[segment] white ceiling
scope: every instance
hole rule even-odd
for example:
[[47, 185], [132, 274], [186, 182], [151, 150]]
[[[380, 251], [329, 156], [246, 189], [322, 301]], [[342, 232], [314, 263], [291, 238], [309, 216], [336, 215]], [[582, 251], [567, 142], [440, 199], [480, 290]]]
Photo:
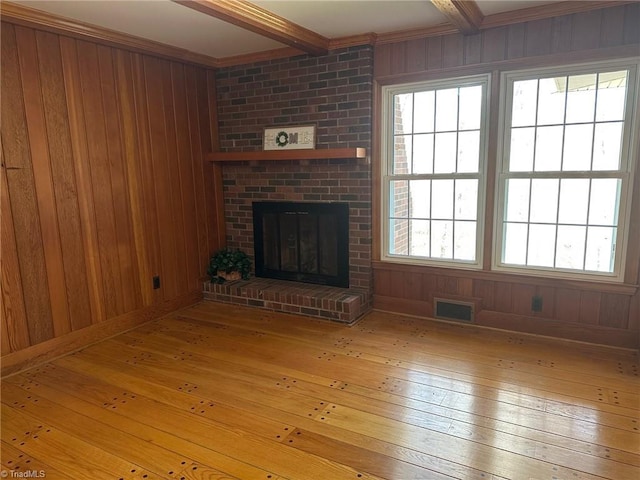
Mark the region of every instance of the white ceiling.
[[[12, 0], [15, 3], [75, 20], [162, 43], [219, 59], [227, 57], [276, 49], [285, 45], [183, 6], [166, 0]], [[330, 39], [372, 32], [378, 34], [428, 27], [448, 23], [446, 18], [429, 0], [256, 0], [252, 2], [292, 22]], [[554, 1], [504, 0], [476, 0], [481, 12], [486, 15], [546, 4]]]

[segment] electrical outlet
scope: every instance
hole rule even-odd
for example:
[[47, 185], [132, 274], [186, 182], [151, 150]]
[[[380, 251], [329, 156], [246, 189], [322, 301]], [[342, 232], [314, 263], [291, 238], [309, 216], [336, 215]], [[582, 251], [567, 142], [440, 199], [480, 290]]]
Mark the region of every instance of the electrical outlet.
[[531, 306], [531, 310], [535, 312], [538, 312], [542, 311], [543, 303], [543, 299], [541, 296], [535, 295], [532, 297]]
[[160, 277], [158, 276], [154, 276], [153, 279], [153, 289], [159, 289], [160, 287]]

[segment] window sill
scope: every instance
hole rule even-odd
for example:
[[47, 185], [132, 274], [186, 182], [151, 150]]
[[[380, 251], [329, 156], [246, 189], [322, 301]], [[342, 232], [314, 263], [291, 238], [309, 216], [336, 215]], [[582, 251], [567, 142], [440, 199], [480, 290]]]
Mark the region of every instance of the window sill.
[[442, 267], [429, 265], [420, 265], [378, 260], [372, 262], [374, 270], [399, 271], [410, 273], [424, 273], [443, 276], [458, 277], [462, 276], [473, 279], [533, 285], [548, 286], [559, 288], [571, 288], [586, 291], [594, 291], [632, 296], [638, 292], [639, 285], [625, 283], [601, 282], [594, 281], [551, 277], [545, 277], [500, 271], [476, 270], [465, 268]]

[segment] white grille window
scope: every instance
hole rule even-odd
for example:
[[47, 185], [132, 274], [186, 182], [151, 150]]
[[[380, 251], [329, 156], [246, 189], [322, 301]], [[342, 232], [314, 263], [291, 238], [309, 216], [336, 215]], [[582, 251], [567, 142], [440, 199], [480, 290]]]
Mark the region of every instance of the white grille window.
[[483, 76], [436, 83], [425, 83], [384, 88], [384, 156], [383, 176], [384, 206], [384, 258], [397, 260], [462, 264], [478, 266], [480, 262], [485, 169], [486, 103], [488, 76]]
[[494, 263], [498, 269], [539, 270], [561, 274], [599, 275], [620, 278], [627, 221], [626, 207], [629, 201], [631, 181], [631, 162], [629, 155], [636, 69], [631, 66], [591, 66], [570, 71], [556, 69], [543, 75], [518, 73], [503, 75], [502, 86], [504, 90], [502, 156], [498, 179], [499, 199], [496, 220], [496, 245]]

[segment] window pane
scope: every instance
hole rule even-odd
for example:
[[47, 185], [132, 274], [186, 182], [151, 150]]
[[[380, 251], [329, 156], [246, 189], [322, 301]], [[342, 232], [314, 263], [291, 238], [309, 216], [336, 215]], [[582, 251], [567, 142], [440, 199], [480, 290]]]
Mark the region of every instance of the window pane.
[[530, 179], [509, 179], [507, 182], [507, 187], [506, 204], [505, 208], [507, 221], [527, 222], [529, 217], [529, 203], [530, 183]]
[[457, 134], [454, 132], [450, 133], [437, 133], [435, 136], [435, 148], [434, 171], [436, 173], [452, 173], [456, 171], [456, 148]]
[[530, 224], [529, 233], [527, 265], [546, 267], [554, 267], [554, 262], [556, 229], [556, 225], [550, 225]]
[[621, 146], [623, 122], [609, 123], [597, 124], [595, 127], [595, 134], [593, 152], [593, 170], [617, 170], [620, 168]]
[[555, 126], [553, 127], [542, 127], [537, 129], [537, 133], [535, 153], [535, 171], [559, 171], [561, 166], [561, 158], [563, 139], [563, 126]]
[[401, 181], [390, 181], [389, 204], [389, 212], [391, 217], [396, 217], [407, 218], [409, 210], [408, 194], [409, 192], [408, 185], [408, 181], [401, 180]]
[[482, 86], [477, 86], [460, 88], [459, 96], [460, 100], [459, 107], [459, 129], [463, 130], [480, 129], [481, 119]]
[[430, 222], [427, 220], [411, 220], [410, 223], [411, 228], [410, 255], [427, 257], [431, 254], [429, 252], [430, 240]]
[[414, 133], [432, 132], [434, 131], [435, 97], [435, 91], [426, 91], [424, 92], [416, 92], [414, 98], [415, 106]]
[[409, 236], [408, 220], [398, 219], [390, 219], [389, 226], [389, 253], [397, 255], [408, 255], [409, 250], [408, 246]]
[[430, 218], [431, 188], [431, 180], [412, 180], [410, 183], [410, 196], [411, 200], [410, 207], [410, 218]]
[[597, 106], [596, 113], [596, 121], [606, 121], [623, 120], [624, 113], [627, 79], [628, 71], [619, 71], [617, 72], [607, 72], [599, 74]]
[[460, 260], [474, 261], [476, 257], [476, 222], [464, 221], [456, 221], [455, 224], [454, 258]]
[[450, 179], [444, 180], [432, 180], [432, 218], [441, 219], [453, 219], [454, 195], [454, 180]]
[[593, 179], [591, 187], [591, 196], [589, 216], [589, 224], [594, 225], [601, 225], [613, 226], [617, 225], [618, 215], [617, 207], [619, 202], [619, 195], [620, 179]]
[[556, 250], [556, 267], [560, 268], [579, 269], [583, 269], [585, 249], [586, 230], [586, 226], [558, 226], [558, 234]]
[[413, 169], [412, 173], [420, 174], [425, 173], [433, 173], [433, 150], [434, 134], [421, 134], [419, 135], [415, 135], [413, 140], [414, 144], [413, 149]]
[[589, 189], [590, 179], [562, 179], [560, 187], [560, 195], [559, 218], [557, 222], [567, 224], [577, 224], [586, 225], [587, 221], [587, 211], [589, 203]]
[[503, 244], [503, 262], [508, 264], [519, 265], [525, 265], [526, 261], [528, 226], [527, 224], [511, 223], [507, 223], [505, 226], [505, 230]]
[[458, 96], [458, 91], [457, 87], [452, 89], [438, 90], [436, 93], [436, 131], [440, 132], [445, 131], [452, 131], [457, 129]]
[[532, 80], [520, 81], [514, 82], [513, 87], [512, 123], [513, 127], [526, 126], [531, 126], [535, 125], [536, 112], [537, 90], [538, 82], [536, 78]]
[[531, 189], [530, 218], [530, 222], [545, 223], [555, 223], [557, 215], [559, 179], [533, 179]]
[[409, 173], [409, 171], [412, 153], [412, 136], [408, 135], [402, 135], [394, 137], [394, 147], [393, 174], [404, 174]]
[[564, 119], [565, 98], [566, 86], [566, 77], [540, 79], [539, 84], [538, 112], [537, 123], [539, 125], [562, 124]]
[[453, 258], [453, 221], [437, 221], [435, 220], [431, 222], [431, 256], [437, 258], [449, 259]]
[[458, 154], [457, 173], [473, 173], [478, 172], [479, 166], [480, 133], [481, 131], [468, 131], [458, 133]]
[[460, 179], [455, 181], [455, 219], [460, 220], [476, 220], [477, 216], [478, 186], [478, 181], [475, 179]]
[[565, 127], [564, 151], [563, 156], [563, 164], [562, 169], [565, 171], [585, 171], [590, 170], [593, 133], [593, 124], [584, 124], [582, 125], [569, 125]]
[[509, 171], [513, 172], [526, 171], [533, 171], [534, 143], [535, 128], [518, 128], [511, 131], [511, 141], [509, 163]]
[[587, 235], [587, 244], [585, 266], [586, 270], [601, 272], [612, 272], [614, 267], [614, 252], [616, 229], [609, 227], [589, 227]]
[[594, 120], [596, 79], [596, 74], [589, 74], [585, 75], [569, 76], [567, 102], [566, 123], [591, 122]]
[[394, 107], [395, 111], [394, 122], [394, 134], [408, 134], [412, 132], [413, 94], [410, 93], [406, 94], [394, 95]]

